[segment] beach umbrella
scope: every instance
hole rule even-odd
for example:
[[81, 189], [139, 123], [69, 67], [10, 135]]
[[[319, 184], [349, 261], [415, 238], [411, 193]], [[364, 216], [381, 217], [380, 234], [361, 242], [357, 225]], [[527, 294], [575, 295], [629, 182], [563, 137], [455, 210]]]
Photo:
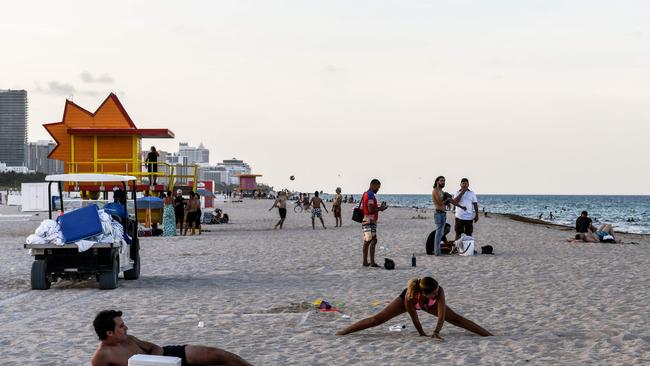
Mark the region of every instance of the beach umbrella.
[[197, 189], [196, 194], [200, 195], [198, 196], [211, 197], [215, 197], [214, 193], [204, 189]]
[[161, 198], [149, 196], [144, 196], [146, 197], [137, 198], [137, 205], [140, 210], [140, 208], [147, 209], [158, 209], [163, 208], [163, 201]]

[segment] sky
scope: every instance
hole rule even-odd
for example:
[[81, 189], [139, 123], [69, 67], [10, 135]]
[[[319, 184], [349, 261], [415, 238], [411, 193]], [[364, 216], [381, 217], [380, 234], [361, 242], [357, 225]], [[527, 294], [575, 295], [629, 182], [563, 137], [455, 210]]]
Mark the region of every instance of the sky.
[[235, 157], [249, 162], [262, 181], [279, 189], [332, 192], [337, 185], [346, 193], [362, 192], [373, 177], [382, 180], [381, 193], [430, 193], [435, 176], [445, 175], [451, 190], [466, 176], [478, 194], [650, 194], [647, 141], [650, 131], [650, 1], [469, 1], [465, 0], [433, 1], [237, 1], [130, 1], [88, 2], [16, 1], [4, 3], [0, 15], [0, 89], [27, 89], [29, 101], [29, 140], [51, 139], [41, 124], [61, 121], [66, 98], [93, 112], [111, 91], [116, 93], [138, 128], [170, 128], [177, 138], [145, 140], [143, 146], [154, 145], [165, 151], [177, 151], [179, 141], [210, 148], [211, 163]]

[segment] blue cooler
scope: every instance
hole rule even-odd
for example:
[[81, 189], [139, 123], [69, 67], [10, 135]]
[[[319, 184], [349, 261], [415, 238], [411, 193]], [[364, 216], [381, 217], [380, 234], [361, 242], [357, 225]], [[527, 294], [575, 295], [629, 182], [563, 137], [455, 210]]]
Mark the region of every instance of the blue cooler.
[[103, 232], [101, 221], [98, 212], [98, 206], [94, 204], [68, 212], [63, 215], [58, 217], [58, 221], [66, 243], [73, 242], [100, 234]]

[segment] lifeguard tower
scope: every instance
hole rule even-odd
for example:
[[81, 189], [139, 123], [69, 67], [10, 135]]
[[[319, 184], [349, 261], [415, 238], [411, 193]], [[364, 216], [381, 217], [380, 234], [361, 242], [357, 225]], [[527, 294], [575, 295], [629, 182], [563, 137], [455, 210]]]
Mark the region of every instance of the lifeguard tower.
[[240, 180], [239, 187], [236, 189], [241, 192], [242, 195], [247, 196], [253, 196], [258, 189], [256, 179], [262, 176], [261, 174], [247, 174], [241, 173], [239, 174], [235, 174], [236, 177], [239, 177], [239, 182]]
[[[115, 94], [111, 93], [93, 114], [70, 100], [66, 100], [62, 121], [43, 125], [58, 144], [47, 158], [63, 161], [65, 173], [100, 173], [136, 176], [137, 191], [161, 192], [172, 190], [177, 183], [187, 182], [189, 178], [197, 182], [198, 166], [183, 166], [173, 165], [158, 161], [158, 173], [148, 173], [144, 167], [141, 156], [142, 138], [174, 138], [173, 132], [168, 129], [139, 129], [134, 123]], [[65, 191], [75, 190], [84, 193], [101, 191], [100, 184], [67, 182]], [[157, 175], [157, 185], [151, 186], [148, 181], [150, 174]], [[147, 177], [147, 181], [143, 182], [143, 177]]]

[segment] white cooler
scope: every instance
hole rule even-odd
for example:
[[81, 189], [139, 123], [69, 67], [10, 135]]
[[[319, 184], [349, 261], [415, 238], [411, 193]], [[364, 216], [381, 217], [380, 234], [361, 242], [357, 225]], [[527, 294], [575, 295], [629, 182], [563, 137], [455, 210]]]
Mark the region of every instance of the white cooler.
[[128, 366], [181, 366], [181, 359], [177, 357], [159, 356], [153, 355], [137, 354], [128, 359]]

